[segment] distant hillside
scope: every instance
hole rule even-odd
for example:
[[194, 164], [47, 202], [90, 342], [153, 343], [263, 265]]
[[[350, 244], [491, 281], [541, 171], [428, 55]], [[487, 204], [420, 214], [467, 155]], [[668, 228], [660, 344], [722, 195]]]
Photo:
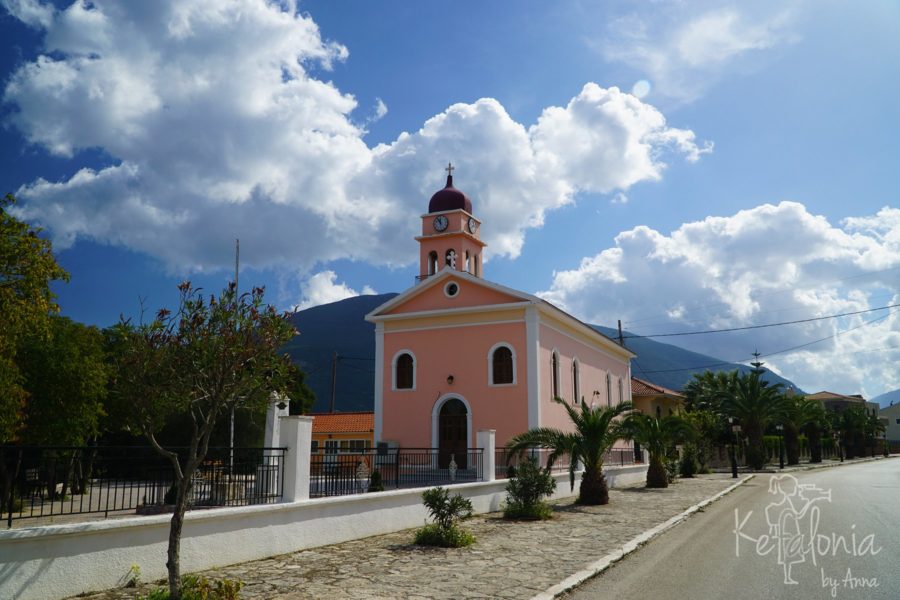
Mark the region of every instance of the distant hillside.
[[[683, 349], [674, 345], [658, 342], [648, 338], [625, 338], [625, 345], [639, 356], [632, 363], [632, 375], [675, 390], [680, 390], [691, 380], [694, 373], [700, 373], [706, 370], [717, 371], [732, 371], [737, 369], [743, 372], [750, 372], [752, 367], [734, 363], [728, 363], [713, 357]], [[767, 371], [763, 378], [772, 383], [780, 383], [786, 387], [792, 386], [799, 392], [803, 392], [790, 381], [781, 377], [774, 373]], [[593, 324], [594, 328], [612, 338], [617, 338], [617, 330]], [[623, 332], [626, 337], [629, 332]]]
[[332, 365], [334, 352], [338, 352], [336, 394], [336, 409], [341, 411], [360, 410], [371, 410], [373, 406], [374, 368], [374, 325], [364, 320], [364, 315], [398, 294], [389, 293], [380, 295], [364, 295], [306, 309], [295, 314], [293, 324], [300, 333], [287, 344], [285, 349], [306, 372], [308, 377], [307, 382], [317, 395], [314, 411], [329, 411], [331, 397]]
[[[308, 374], [308, 383], [316, 394], [315, 411], [329, 411], [331, 396], [333, 354], [338, 353], [335, 398], [336, 411], [372, 410], [374, 381], [374, 325], [364, 321], [364, 315], [398, 294], [360, 296], [299, 311], [292, 321], [301, 333], [286, 345], [286, 350]], [[705, 371], [708, 365], [714, 371], [738, 369], [749, 372], [749, 367], [721, 361], [713, 357], [685, 350], [676, 346], [642, 338], [626, 339], [626, 345], [639, 355], [632, 365], [632, 372], [635, 376], [672, 389], [681, 389], [691, 379], [692, 373]], [[788, 385], [793, 383], [772, 373], [766, 373], [766, 379]], [[617, 334], [608, 327], [593, 326], [598, 330], [612, 338]]]
[[895, 404], [900, 403], [900, 389], [888, 392], [887, 392], [871, 399], [871, 401], [879, 403], [881, 407], [889, 407], [892, 403]]

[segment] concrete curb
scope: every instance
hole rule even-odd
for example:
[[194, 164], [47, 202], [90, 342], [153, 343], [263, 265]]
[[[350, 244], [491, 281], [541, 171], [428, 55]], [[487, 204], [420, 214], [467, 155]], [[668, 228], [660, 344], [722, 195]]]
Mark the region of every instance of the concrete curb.
[[749, 474], [739, 481], [718, 493], [690, 507], [681, 513], [658, 525], [640, 534], [619, 548], [595, 561], [582, 570], [568, 577], [563, 581], [532, 597], [531, 600], [552, 600], [561, 594], [572, 589], [587, 580], [601, 573], [626, 556], [632, 553], [651, 540], [685, 520], [695, 513], [729, 493], [753, 478], [756, 474]]
[[861, 459], [849, 459], [843, 462], [837, 461], [832, 461], [815, 464], [808, 464], [789, 466], [782, 470], [777, 468], [767, 469], [756, 471], [744, 471], [748, 474], [776, 474], [807, 471], [828, 468], [848, 466], [889, 459], [896, 458], [900, 455], [893, 454], [886, 457], [882, 456], [859, 458]]

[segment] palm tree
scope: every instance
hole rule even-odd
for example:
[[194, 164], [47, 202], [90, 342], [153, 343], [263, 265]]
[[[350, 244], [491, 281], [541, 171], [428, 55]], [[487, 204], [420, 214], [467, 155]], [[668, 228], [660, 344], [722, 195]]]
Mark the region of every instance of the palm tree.
[[664, 488], [668, 486], [668, 479], [664, 461], [668, 453], [678, 442], [683, 441], [693, 436], [694, 430], [686, 420], [676, 415], [671, 415], [660, 418], [655, 418], [643, 413], [633, 412], [627, 416], [624, 424], [625, 430], [632, 438], [648, 450], [649, 456], [649, 465], [647, 473], [646, 488]]
[[825, 433], [829, 431], [829, 421], [825, 410], [819, 402], [809, 402], [808, 410], [810, 414], [808, 415], [809, 419], [803, 429], [807, 437], [810, 453], [810, 463], [821, 463], [823, 446], [822, 440]]
[[685, 386], [683, 390], [685, 397], [685, 407], [690, 412], [701, 410], [710, 411], [717, 413], [721, 413], [721, 408], [723, 393], [733, 389], [736, 371], [727, 372], [723, 371], [714, 372], [708, 370], [701, 373], [694, 373], [692, 378]]
[[547, 463], [549, 468], [560, 455], [568, 455], [570, 459], [570, 487], [574, 490], [575, 474], [579, 462], [583, 467], [578, 503], [593, 505], [609, 503], [608, 487], [602, 470], [604, 454], [611, 449], [615, 442], [626, 437], [622, 420], [616, 418], [631, 412], [632, 406], [629, 401], [611, 407], [601, 406], [592, 408], [583, 399], [578, 410], [560, 398], [554, 398], [554, 402], [564, 407], [574, 427], [574, 431], [568, 432], [559, 429], [543, 427], [532, 429], [510, 439], [510, 453], [519, 452], [531, 447], [539, 447], [551, 450]]
[[757, 371], [744, 374], [733, 373], [733, 385], [730, 390], [724, 391], [720, 394], [723, 412], [727, 415], [737, 419], [748, 439], [747, 460], [750, 467], [755, 470], [762, 469], [767, 459], [767, 452], [762, 438], [769, 423], [780, 421], [785, 403], [780, 384], [771, 385], [760, 377], [761, 373]]
[[[784, 411], [782, 415], [781, 422], [784, 428], [784, 439], [788, 465], [798, 465], [800, 452], [799, 437], [802, 430], [808, 430], [810, 425], [819, 421], [822, 408], [818, 402], [806, 400], [804, 396], [785, 396]], [[812, 442], [810, 438], [810, 451], [812, 455]], [[819, 445], [821, 441], [821, 435], [819, 435]], [[818, 454], [821, 455], [821, 449]]]
[[875, 414], [868, 414], [865, 430], [867, 440], [870, 446], [871, 455], [874, 459], [875, 456], [875, 451], [876, 441], [879, 436], [884, 434], [886, 429], [885, 423]]

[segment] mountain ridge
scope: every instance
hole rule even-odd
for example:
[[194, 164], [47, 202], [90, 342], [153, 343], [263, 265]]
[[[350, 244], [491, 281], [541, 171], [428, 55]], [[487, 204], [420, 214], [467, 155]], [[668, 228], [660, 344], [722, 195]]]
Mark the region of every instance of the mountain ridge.
[[[387, 294], [357, 296], [331, 303], [319, 305], [294, 313], [292, 323], [301, 332], [283, 347], [307, 374], [307, 383], [317, 395], [313, 412], [324, 412], [330, 409], [332, 393], [332, 375], [334, 370], [336, 384], [334, 388], [335, 409], [339, 411], [372, 410], [374, 383], [374, 324], [365, 321], [364, 316], [385, 302], [397, 296], [396, 292]], [[721, 360], [711, 356], [687, 350], [674, 345], [639, 337], [631, 337], [626, 339], [626, 346], [639, 355], [632, 363], [632, 374], [637, 377], [671, 389], [680, 390], [691, 378], [692, 372], [701, 372], [708, 366], [713, 365], [709, 370], [750, 372], [751, 367]], [[767, 370], [765, 380], [797, 388], [789, 381]], [[591, 324], [595, 329], [614, 340], [619, 333], [612, 328]]]

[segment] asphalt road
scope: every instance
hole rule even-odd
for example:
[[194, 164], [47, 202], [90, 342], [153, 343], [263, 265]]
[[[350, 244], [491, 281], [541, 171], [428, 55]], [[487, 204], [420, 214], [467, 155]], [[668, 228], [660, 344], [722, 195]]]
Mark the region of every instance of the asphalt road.
[[900, 458], [783, 475], [772, 484], [772, 475], [762, 474], [658, 538], [567, 595], [567, 599], [730, 599], [900, 599]]

